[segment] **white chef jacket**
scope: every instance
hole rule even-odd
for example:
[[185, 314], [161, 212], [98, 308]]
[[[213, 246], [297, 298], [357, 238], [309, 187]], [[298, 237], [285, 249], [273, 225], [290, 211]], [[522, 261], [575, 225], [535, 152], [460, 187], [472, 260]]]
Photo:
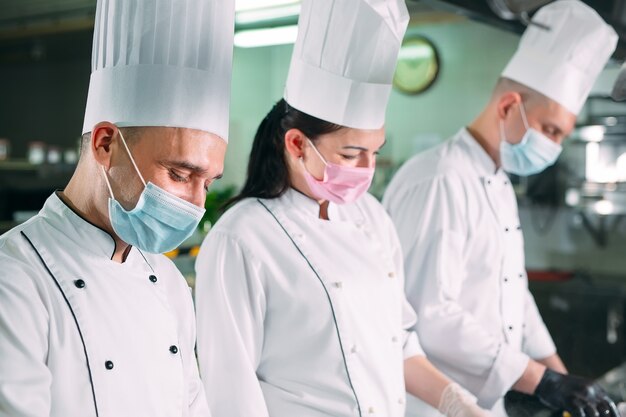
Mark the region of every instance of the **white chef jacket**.
[[363, 196], [356, 203], [329, 207], [329, 221], [319, 219], [319, 204], [291, 188], [282, 197], [274, 199], [247, 199], [237, 204], [225, 214], [211, 231], [202, 246], [197, 260], [196, 303], [198, 323], [198, 356], [201, 373], [207, 391], [212, 393], [209, 403], [213, 415], [219, 417], [273, 417], [370, 416], [403, 417], [405, 409], [404, 359], [423, 353], [414, 332], [408, 329], [415, 323], [415, 314], [403, 294], [402, 253], [391, 221], [380, 204], [370, 195]]
[[144, 254], [135, 248], [131, 249], [125, 263], [111, 261], [115, 243], [110, 235], [84, 220], [53, 194], [37, 216], [0, 237], [0, 417], [157, 417], [206, 417], [210, 415], [194, 357], [195, 327], [193, 304], [188, 286], [171, 261], [161, 255]]
[[[507, 176], [494, 162], [467, 130], [463, 129], [450, 140], [409, 160], [398, 172], [387, 189], [383, 202], [397, 228], [404, 253], [407, 297], [420, 318], [417, 327], [421, 342], [428, 357], [437, 368], [476, 395], [482, 407], [491, 408], [522, 375], [529, 358], [540, 359], [555, 354], [555, 346], [540, 316], [533, 298], [529, 291], [524, 261], [523, 239], [514, 191]], [[427, 415], [422, 407], [418, 415]]]

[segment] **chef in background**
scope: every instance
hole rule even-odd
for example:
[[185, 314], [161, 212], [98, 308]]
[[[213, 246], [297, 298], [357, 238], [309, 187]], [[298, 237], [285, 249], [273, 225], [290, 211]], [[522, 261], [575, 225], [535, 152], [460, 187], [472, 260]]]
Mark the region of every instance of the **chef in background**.
[[349, 417], [363, 416], [404, 417], [406, 389], [451, 417], [485, 417], [488, 413], [476, 406], [476, 399], [436, 370], [425, 357], [413, 330], [415, 315], [404, 296], [402, 254], [393, 224], [378, 201], [366, 192], [374, 175], [376, 155], [385, 142], [384, 117], [399, 48], [408, 22], [405, 0], [305, 0], [302, 4], [298, 38], [294, 48], [284, 99], [279, 101], [260, 124], [251, 151], [246, 182], [233, 207], [218, 221], [203, 243], [196, 264], [196, 301], [198, 321], [198, 359], [214, 417]]
[[53, 192], [38, 215], [0, 237], [0, 417], [174, 417], [208, 417], [210, 413], [194, 356], [195, 320], [190, 290], [176, 266], [160, 253], [174, 248], [193, 232], [203, 214], [206, 187], [221, 175], [227, 141], [234, 17], [233, 0], [196, 0], [167, 2], [152, 0], [103, 0], [97, 2], [91, 76], [83, 129], [82, 151], [78, 166], [65, 190]]
[[[503, 395], [511, 389], [534, 395], [553, 410], [566, 410], [576, 417], [593, 417], [617, 414], [613, 403], [601, 389], [588, 380], [568, 375], [529, 291], [525, 268], [523, 240], [515, 195], [507, 173], [524, 176], [538, 173], [555, 162], [561, 151], [561, 144], [571, 131], [596, 78], [615, 49], [618, 35], [592, 8], [577, 0], [559, 0], [540, 9], [521, 38], [518, 49], [504, 70], [487, 105], [474, 121], [448, 141], [409, 160], [399, 171], [388, 188], [383, 201], [397, 228], [404, 253], [407, 296], [419, 317], [417, 328], [421, 343], [430, 360], [449, 377], [476, 395], [480, 406], [501, 411]], [[433, 408], [419, 401], [410, 401], [408, 415], [424, 417], [438, 414]]]

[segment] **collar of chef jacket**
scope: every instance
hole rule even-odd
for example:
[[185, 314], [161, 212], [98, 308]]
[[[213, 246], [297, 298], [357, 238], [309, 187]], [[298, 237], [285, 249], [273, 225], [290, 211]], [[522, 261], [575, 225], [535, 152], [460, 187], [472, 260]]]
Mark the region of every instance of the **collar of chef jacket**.
[[[319, 219], [320, 206], [318, 202], [310, 198], [304, 194], [292, 188], [289, 188], [282, 197], [292, 205], [298, 208], [304, 214], [308, 217], [309, 216]], [[337, 204], [330, 202], [328, 209], [328, 216], [330, 220], [335, 220], [339, 219], [346, 220], [350, 219], [342, 219], [340, 211], [341, 211]], [[348, 204], [344, 205], [348, 207]]]
[[467, 129], [463, 128], [459, 133], [459, 141], [466, 146], [471, 158], [473, 162], [473, 166], [482, 178], [492, 178], [497, 176], [506, 175], [501, 168], [497, 168], [495, 163], [489, 155], [470, 133]]
[[[54, 192], [46, 201], [40, 213], [53, 227], [59, 230], [69, 239], [76, 243], [86, 251], [98, 257], [102, 256], [110, 259], [114, 253], [115, 247], [115, 242], [112, 236], [107, 232], [84, 219], [63, 202], [58, 195], [58, 192]], [[131, 260], [131, 254], [136, 251], [131, 250], [125, 262]]]

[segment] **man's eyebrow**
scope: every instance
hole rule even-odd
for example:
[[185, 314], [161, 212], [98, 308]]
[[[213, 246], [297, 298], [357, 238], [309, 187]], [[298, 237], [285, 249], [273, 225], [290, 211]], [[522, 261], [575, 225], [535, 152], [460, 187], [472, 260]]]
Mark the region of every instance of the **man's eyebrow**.
[[196, 174], [201, 175], [206, 174], [207, 170], [199, 166], [186, 161], [170, 160], [162, 160], [158, 162], [164, 166], [168, 167], [177, 168], [183, 169], [191, 171]]

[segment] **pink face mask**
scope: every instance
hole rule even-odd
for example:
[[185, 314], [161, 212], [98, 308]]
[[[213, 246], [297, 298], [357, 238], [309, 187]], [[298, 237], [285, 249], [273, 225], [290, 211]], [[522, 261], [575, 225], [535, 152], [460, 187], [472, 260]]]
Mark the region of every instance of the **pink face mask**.
[[338, 204], [342, 204], [354, 202], [368, 190], [371, 184], [375, 170], [375, 168], [367, 168], [347, 167], [327, 162], [309, 139], [309, 142], [316, 153], [325, 164], [324, 175], [323, 179], [319, 180], [314, 177], [308, 172], [301, 157], [300, 160], [304, 169], [304, 176], [308, 186], [313, 195], [318, 199], [325, 200]]

